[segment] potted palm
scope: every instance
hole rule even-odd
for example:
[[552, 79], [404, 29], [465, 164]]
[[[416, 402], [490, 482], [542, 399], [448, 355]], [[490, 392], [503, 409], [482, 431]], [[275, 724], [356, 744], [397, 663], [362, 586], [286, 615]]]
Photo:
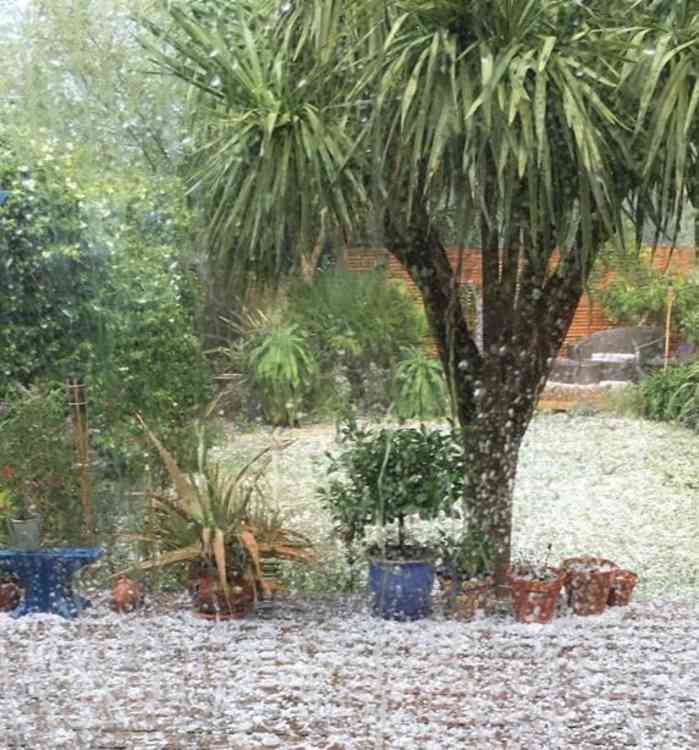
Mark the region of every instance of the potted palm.
[[[260, 484], [267, 464], [261, 460], [271, 449], [265, 448], [234, 474], [224, 470], [220, 464], [210, 461], [202, 434], [199, 443], [197, 475], [188, 475], [181, 471], [174, 458], [139, 417], [142, 428], [161, 456], [174, 487], [174, 491], [153, 494], [147, 533], [139, 538], [158, 546], [159, 554], [134, 566], [138, 570], [145, 571], [183, 562], [190, 562], [195, 604], [203, 616], [242, 616], [254, 608], [258, 594], [270, 594], [270, 584], [262, 573], [261, 560], [266, 557], [311, 561], [313, 556], [310, 542], [300, 534], [280, 528], [262, 528], [259, 541], [254, 522], [260, 515], [259, 507], [264, 501]], [[125, 574], [117, 573], [115, 579]]]
[[454, 503], [461, 498], [463, 487], [463, 451], [457, 435], [453, 432], [412, 428], [365, 430], [351, 422], [340, 430], [346, 446], [337, 456], [331, 456], [328, 471], [332, 478], [328, 485], [320, 490], [322, 502], [332, 515], [344, 542], [351, 548], [364, 542], [368, 527], [378, 527], [380, 543], [369, 546], [369, 586], [373, 613], [387, 619], [416, 619], [428, 615], [432, 609], [431, 593], [434, 581], [434, 551], [411, 542], [409, 523], [414, 518], [432, 519], [442, 512], [450, 512]]

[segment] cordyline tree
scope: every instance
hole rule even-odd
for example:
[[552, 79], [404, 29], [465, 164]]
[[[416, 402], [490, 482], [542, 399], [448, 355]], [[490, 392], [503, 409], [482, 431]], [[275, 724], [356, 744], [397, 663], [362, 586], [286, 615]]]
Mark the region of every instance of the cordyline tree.
[[[284, 268], [291, 252], [300, 264], [319, 230], [318, 216], [328, 216], [348, 235], [371, 228], [372, 236], [404, 265], [420, 292], [465, 438], [466, 464], [465, 506], [469, 520], [497, 544], [496, 576], [502, 596], [511, 549], [513, 487], [520, 444], [603, 243], [621, 238], [624, 213], [650, 216], [663, 226], [682, 206], [690, 153], [684, 134], [693, 121], [698, 91], [685, 66], [695, 66], [699, 28], [695, 3], [684, 3], [682, 43], [672, 34], [677, 4], [556, 0], [298, 0], [282, 4], [259, 1], [211, 8], [211, 3], [167, 4], [174, 24], [168, 30], [147, 23], [151, 48], [160, 67], [192, 84], [198, 152], [193, 190], [207, 214], [212, 258], [240, 280], [252, 269], [270, 276]], [[446, 256], [443, 223], [449, 215], [462, 236], [480, 236], [483, 283], [483, 346], [479, 351], [458, 298], [459, 275]]]

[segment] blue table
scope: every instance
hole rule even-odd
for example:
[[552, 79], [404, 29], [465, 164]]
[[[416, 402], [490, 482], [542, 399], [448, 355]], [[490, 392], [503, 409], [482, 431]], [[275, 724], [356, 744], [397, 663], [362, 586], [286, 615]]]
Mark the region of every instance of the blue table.
[[42, 548], [35, 550], [0, 549], [0, 568], [17, 576], [25, 592], [21, 604], [11, 613], [13, 617], [39, 612], [57, 614], [70, 619], [90, 605], [89, 600], [74, 593], [72, 589], [71, 577], [78, 569], [95, 561], [104, 554], [104, 548]]

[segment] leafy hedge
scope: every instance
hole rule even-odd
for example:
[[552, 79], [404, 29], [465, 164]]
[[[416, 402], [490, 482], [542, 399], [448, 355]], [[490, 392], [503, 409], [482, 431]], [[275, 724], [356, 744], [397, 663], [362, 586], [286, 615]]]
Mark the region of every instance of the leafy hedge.
[[106, 180], [78, 188], [70, 160], [49, 147], [38, 149], [29, 167], [23, 164], [6, 148], [1, 153], [0, 188], [6, 196], [0, 208], [0, 346], [4, 358], [0, 370], [0, 399], [12, 404], [17, 383], [25, 388], [41, 380], [62, 381], [69, 375], [82, 379], [88, 387], [91, 426], [95, 428], [95, 443], [107, 460], [141, 463], [144, 452], [137, 440], [131, 418], [136, 411], [142, 412], [162, 435], [181, 430], [212, 396], [212, 376], [194, 326], [199, 295], [198, 280], [181, 259], [180, 248], [187, 248], [189, 219], [177, 183], [162, 185], [135, 178]]
[[0, 400], [12, 391], [17, 383], [27, 387], [38, 377], [47, 375], [64, 376], [71, 367], [70, 360], [80, 341], [94, 335], [94, 317], [91, 302], [97, 294], [96, 283], [104, 268], [84, 242], [77, 192], [54, 165], [40, 161], [32, 168], [18, 163], [7, 149], [0, 149], [0, 188], [5, 194], [0, 210], [0, 349], [3, 361], [0, 370]]

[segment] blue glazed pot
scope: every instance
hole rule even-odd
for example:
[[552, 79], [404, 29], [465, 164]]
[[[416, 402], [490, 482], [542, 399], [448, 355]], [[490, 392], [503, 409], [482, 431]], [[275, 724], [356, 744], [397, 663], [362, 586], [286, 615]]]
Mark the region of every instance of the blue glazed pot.
[[399, 561], [371, 560], [369, 566], [369, 584], [372, 612], [376, 615], [388, 620], [414, 620], [428, 616], [432, 611], [432, 603], [431, 594], [434, 582], [434, 569], [431, 563], [419, 561]]

